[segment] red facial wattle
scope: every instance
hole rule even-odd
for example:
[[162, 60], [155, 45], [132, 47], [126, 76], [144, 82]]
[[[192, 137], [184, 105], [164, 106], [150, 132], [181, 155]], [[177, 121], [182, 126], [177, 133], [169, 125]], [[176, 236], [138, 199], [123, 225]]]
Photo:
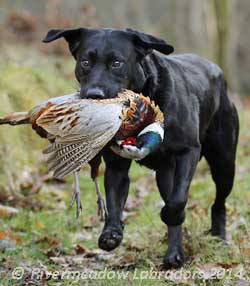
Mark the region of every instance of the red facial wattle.
[[134, 137], [129, 137], [125, 139], [121, 144], [122, 145], [136, 145], [136, 138]]

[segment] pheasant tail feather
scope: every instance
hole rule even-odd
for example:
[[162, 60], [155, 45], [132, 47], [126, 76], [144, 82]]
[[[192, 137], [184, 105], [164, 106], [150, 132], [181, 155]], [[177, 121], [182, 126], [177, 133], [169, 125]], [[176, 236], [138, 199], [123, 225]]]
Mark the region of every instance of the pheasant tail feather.
[[4, 117], [0, 118], [0, 125], [5, 124], [14, 125], [29, 124], [30, 122], [29, 116], [29, 112], [14, 112], [16, 113], [11, 113], [7, 115]]

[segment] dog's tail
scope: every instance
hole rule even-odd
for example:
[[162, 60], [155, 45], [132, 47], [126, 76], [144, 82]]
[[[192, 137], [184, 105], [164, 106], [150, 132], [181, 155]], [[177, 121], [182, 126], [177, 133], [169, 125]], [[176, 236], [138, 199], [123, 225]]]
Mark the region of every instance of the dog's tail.
[[29, 112], [14, 112], [16, 113], [11, 113], [7, 115], [4, 117], [0, 117], [0, 125], [4, 124], [15, 125], [28, 124], [30, 123]]

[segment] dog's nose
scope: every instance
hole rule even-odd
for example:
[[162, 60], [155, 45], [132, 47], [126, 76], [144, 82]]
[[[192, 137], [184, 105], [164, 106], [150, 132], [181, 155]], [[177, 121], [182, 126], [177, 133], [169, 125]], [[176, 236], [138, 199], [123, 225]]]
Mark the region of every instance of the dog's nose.
[[90, 88], [92, 89], [88, 89], [86, 94], [87, 98], [96, 99], [103, 99], [105, 96], [104, 91], [99, 88]]

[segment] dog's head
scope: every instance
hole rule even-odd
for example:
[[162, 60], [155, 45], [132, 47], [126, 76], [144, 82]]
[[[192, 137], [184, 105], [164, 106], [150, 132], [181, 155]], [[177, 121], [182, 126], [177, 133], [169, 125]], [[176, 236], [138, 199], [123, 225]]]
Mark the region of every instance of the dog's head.
[[75, 74], [78, 81], [81, 87], [81, 98], [98, 98], [98, 99], [115, 97], [117, 93], [124, 89], [130, 89], [136, 92], [140, 92], [143, 89], [146, 79], [141, 63], [145, 56], [150, 53], [153, 49], [165, 54], [169, 54], [173, 52], [174, 48], [163, 40], [153, 36], [130, 29], [123, 30], [113, 29], [93, 29], [80, 28], [76, 29], [54, 29], [50, 30], [42, 42], [47, 43], [58, 39], [62, 37], [68, 42], [69, 48], [76, 61]]

